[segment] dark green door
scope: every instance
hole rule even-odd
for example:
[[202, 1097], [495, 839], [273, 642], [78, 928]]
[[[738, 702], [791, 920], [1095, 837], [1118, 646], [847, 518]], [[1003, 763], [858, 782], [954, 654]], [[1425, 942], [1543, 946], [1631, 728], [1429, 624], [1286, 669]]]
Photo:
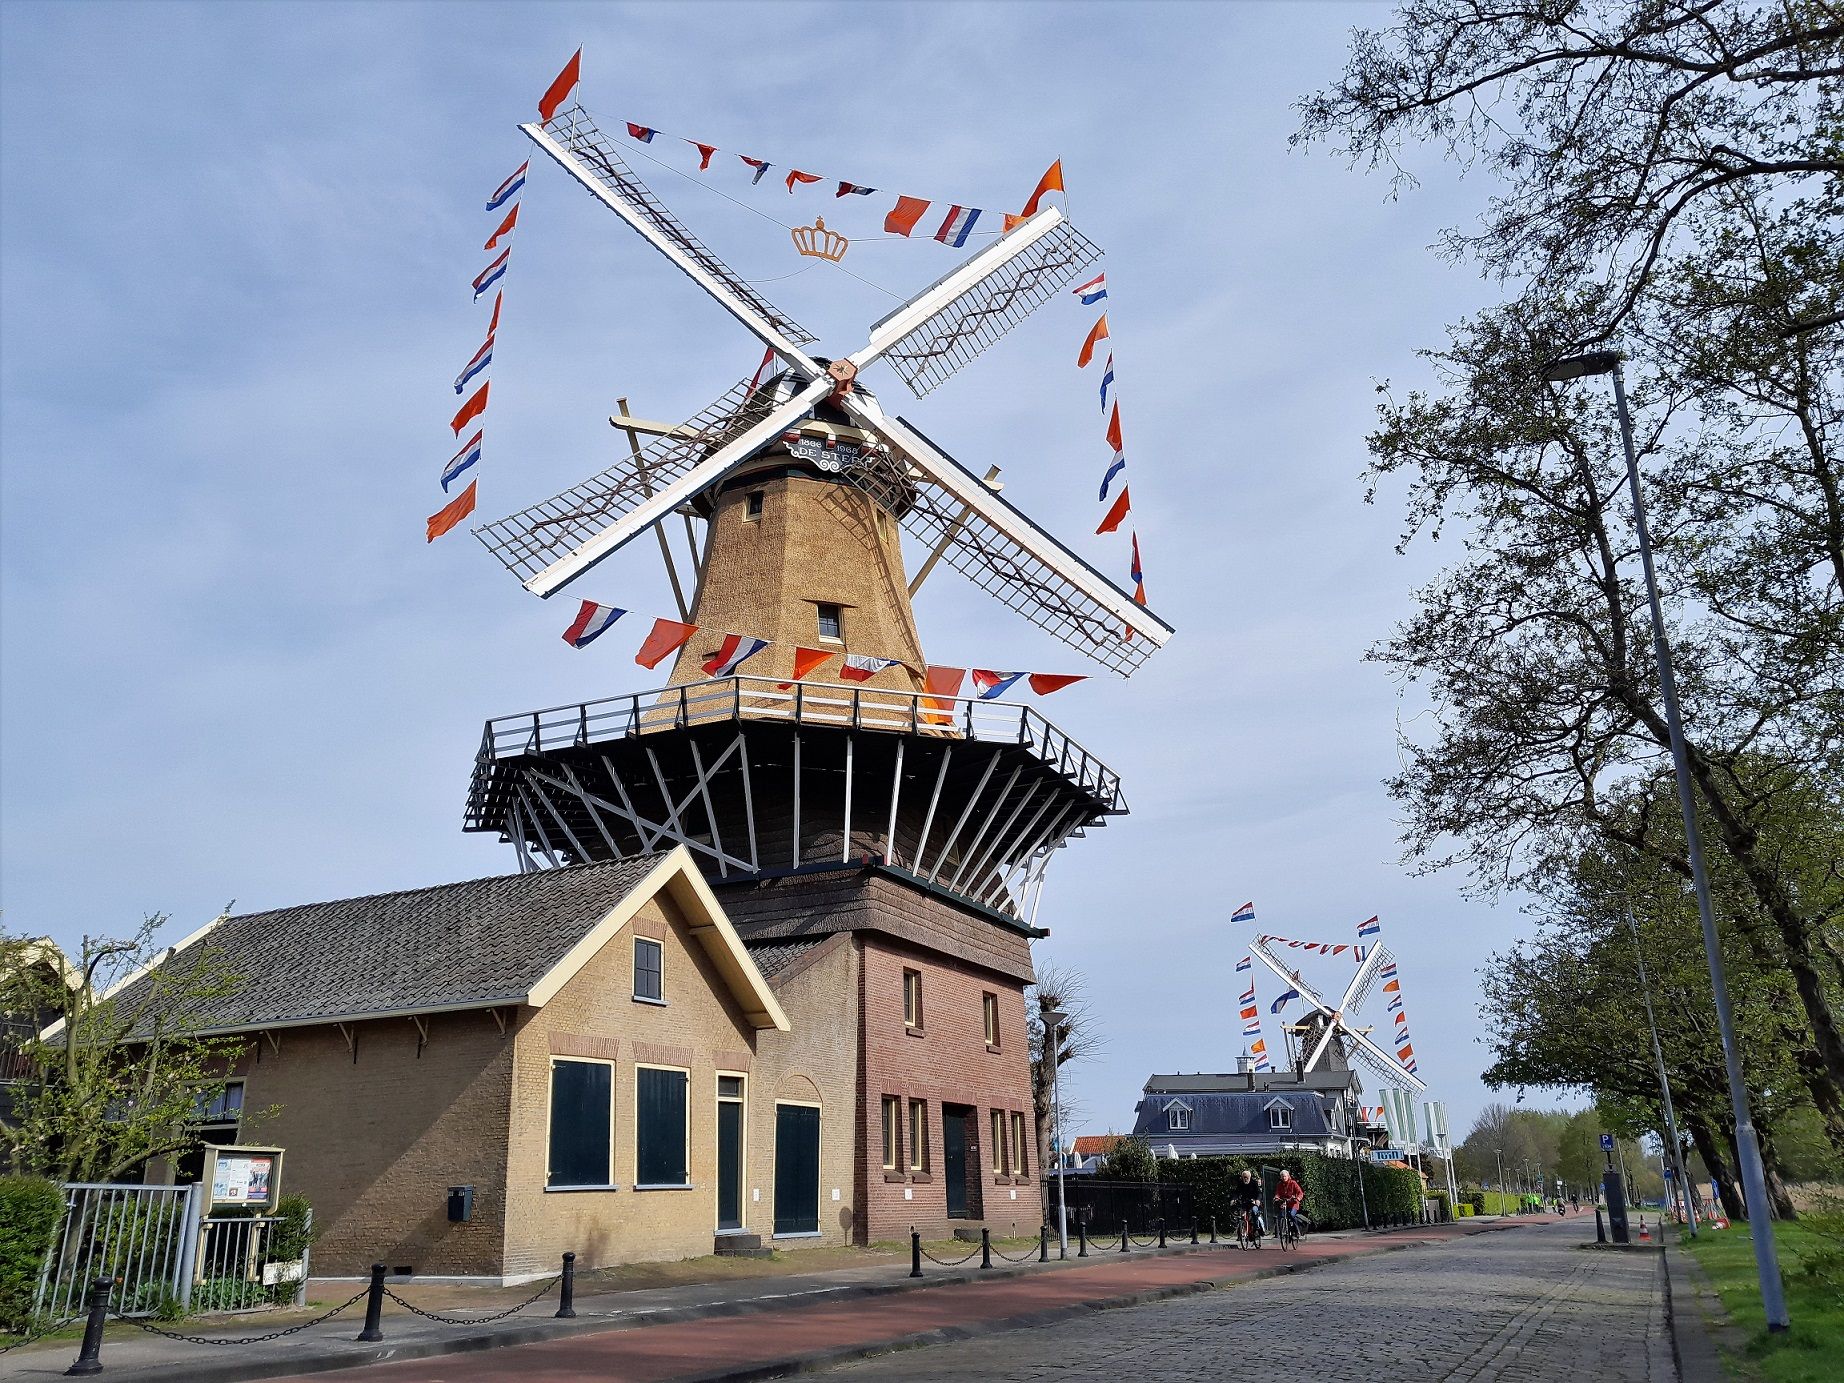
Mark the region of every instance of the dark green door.
[[717, 1210], [719, 1231], [738, 1230], [742, 1225], [742, 1207], [741, 1184], [743, 1105], [741, 1099], [720, 1097], [717, 1112]]
[[779, 1234], [817, 1233], [819, 1226], [819, 1170], [820, 1110], [811, 1107], [781, 1104], [776, 1106], [774, 1202], [774, 1233]]
[[950, 1113], [944, 1109], [943, 1123], [944, 1173], [947, 1215], [951, 1218], [965, 1218], [968, 1214], [967, 1178], [967, 1143], [966, 1114], [958, 1112]]

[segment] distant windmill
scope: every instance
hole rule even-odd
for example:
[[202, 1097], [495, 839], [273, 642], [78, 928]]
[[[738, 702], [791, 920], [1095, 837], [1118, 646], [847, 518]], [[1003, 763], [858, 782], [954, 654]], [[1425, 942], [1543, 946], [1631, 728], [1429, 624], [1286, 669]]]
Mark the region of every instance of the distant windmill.
[[1262, 961], [1315, 1011], [1293, 1027], [1300, 1037], [1302, 1055], [1301, 1070], [1308, 1071], [1346, 1066], [1354, 1058], [1388, 1082], [1424, 1092], [1428, 1087], [1417, 1075], [1369, 1037], [1370, 1028], [1355, 1026], [1352, 1020], [1365, 1001], [1381, 971], [1394, 960], [1383, 945], [1372, 946], [1336, 1005], [1327, 1002], [1295, 971], [1289, 968], [1269, 945], [1270, 938], [1258, 937], [1250, 944], [1250, 953]]

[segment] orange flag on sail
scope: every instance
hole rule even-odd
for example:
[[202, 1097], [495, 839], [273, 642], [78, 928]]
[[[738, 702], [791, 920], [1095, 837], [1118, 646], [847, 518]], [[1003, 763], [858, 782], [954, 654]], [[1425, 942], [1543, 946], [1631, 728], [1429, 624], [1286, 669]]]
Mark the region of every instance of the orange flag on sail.
[[1097, 530], [1097, 534], [1104, 534], [1114, 532], [1130, 511], [1130, 486], [1124, 486], [1110, 508]]
[[540, 101], [538, 109], [542, 123], [548, 123], [570, 95], [577, 84], [580, 76], [580, 60], [583, 51], [579, 48], [547, 89]]
[[1037, 213], [1042, 198], [1050, 191], [1064, 192], [1063, 176], [1060, 158], [1053, 163], [1040, 180], [1031, 197], [1020, 214], [1027, 219]]
[[[501, 224], [485, 244], [483, 248], [489, 251], [496, 248], [501, 238], [509, 234], [516, 225], [519, 213], [519, 204], [515, 203]], [[497, 313], [498, 300], [496, 296], [496, 311]]]
[[1106, 433], [1106, 437], [1113, 452], [1119, 454], [1123, 450], [1120, 420], [1117, 403], [1111, 410], [1110, 420]]
[[487, 381], [468, 399], [454, 417], [451, 424], [454, 434], [458, 437], [465, 426], [485, 410], [491, 381]]
[[451, 530], [471, 513], [476, 506], [476, 493], [477, 481], [472, 481], [457, 497], [428, 519], [426, 541], [430, 542]]
[[1090, 362], [1098, 342], [1109, 337], [1108, 316], [1104, 313], [1098, 320], [1083, 343], [1078, 359], [1078, 368], [1085, 368]]
[[658, 617], [636, 655], [636, 663], [650, 670], [666, 657], [682, 648], [698, 630], [696, 625]]
[[503, 290], [497, 291], [487, 334], [490, 338], [495, 334], [499, 325], [501, 308], [503, 300]]
[[1040, 695], [1047, 695], [1074, 683], [1088, 678], [1084, 675], [1031, 674], [1028, 679], [1029, 686], [1034, 693]]

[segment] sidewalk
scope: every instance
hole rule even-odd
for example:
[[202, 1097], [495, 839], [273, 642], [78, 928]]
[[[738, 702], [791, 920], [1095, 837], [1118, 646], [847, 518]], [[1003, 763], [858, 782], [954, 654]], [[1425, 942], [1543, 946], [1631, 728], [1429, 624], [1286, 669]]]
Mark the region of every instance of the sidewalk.
[[[519, 1315], [490, 1325], [452, 1327], [398, 1312], [385, 1316], [383, 1343], [357, 1344], [363, 1302], [335, 1320], [280, 1340], [218, 1347], [174, 1341], [115, 1325], [101, 1354], [106, 1376], [157, 1383], [216, 1383], [357, 1369], [363, 1379], [498, 1379], [516, 1369], [522, 1378], [744, 1378], [1055, 1318], [1059, 1315], [1198, 1291], [1346, 1258], [1540, 1222], [1509, 1218], [1367, 1233], [1345, 1232], [1314, 1237], [1297, 1253], [1237, 1251], [1232, 1245], [1138, 1249], [1127, 1255], [1092, 1245], [1090, 1259], [1052, 1262], [947, 1270], [925, 1263], [925, 1278], [910, 1279], [904, 1263], [578, 1296], [576, 1320], [553, 1320], [554, 1292]], [[46, 1380], [60, 1376], [76, 1355], [75, 1343], [62, 1341], [0, 1355], [0, 1380]], [[263, 1317], [241, 1317], [220, 1333], [230, 1338], [277, 1329]], [[515, 1356], [479, 1352], [521, 1346]], [[531, 1293], [504, 1293], [507, 1305]], [[440, 1366], [416, 1363], [440, 1355]]]

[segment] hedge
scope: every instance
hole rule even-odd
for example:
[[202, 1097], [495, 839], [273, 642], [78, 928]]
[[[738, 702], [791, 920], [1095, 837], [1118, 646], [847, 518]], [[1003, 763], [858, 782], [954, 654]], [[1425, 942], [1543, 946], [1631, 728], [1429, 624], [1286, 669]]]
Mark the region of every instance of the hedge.
[[[1422, 1196], [1420, 1178], [1412, 1169], [1386, 1167], [1313, 1153], [1290, 1153], [1258, 1157], [1218, 1156], [1158, 1162], [1160, 1181], [1191, 1188], [1195, 1212], [1201, 1221], [1213, 1217], [1221, 1228], [1234, 1223], [1234, 1189], [1244, 1168], [1260, 1175], [1262, 1167], [1290, 1169], [1301, 1183], [1305, 1198], [1304, 1210], [1313, 1225], [1326, 1230], [1362, 1226], [1366, 1204], [1370, 1224], [1414, 1221], [1419, 1215]], [[1358, 1189], [1358, 1168], [1362, 1170], [1364, 1193], [1361, 1201]]]
[[30, 1323], [41, 1266], [65, 1213], [65, 1197], [56, 1183], [42, 1178], [23, 1176], [0, 1176], [0, 1329], [22, 1333]]

